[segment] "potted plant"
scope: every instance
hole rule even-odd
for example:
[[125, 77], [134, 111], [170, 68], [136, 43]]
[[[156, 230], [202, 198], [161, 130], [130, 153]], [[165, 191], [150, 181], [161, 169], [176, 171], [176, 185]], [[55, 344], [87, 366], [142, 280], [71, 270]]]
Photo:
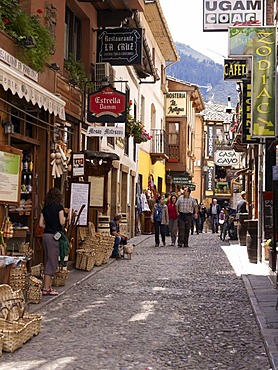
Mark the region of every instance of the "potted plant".
[[40, 9], [37, 10], [37, 14], [31, 16], [27, 14], [17, 0], [0, 0], [0, 28], [16, 40], [17, 44], [21, 46], [23, 51], [23, 57], [24, 61], [37, 71], [42, 71], [45, 64], [53, 53], [54, 41], [49, 31], [39, 23], [39, 17], [44, 12]]
[[134, 137], [135, 143], [139, 143], [146, 142], [152, 139], [152, 135], [151, 135], [145, 130], [145, 126], [141, 123], [141, 121], [135, 119], [130, 113], [131, 102], [129, 102], [128, 111], [127, 109], [126, 129], [126, 134]]
[[74, 54], [70, 53], [68, 59], [64, 61], [64, 65], [65, 69], [69, 72], [70, 82], [71, 84], [76, 85], [81, 89], [84, 89], [85, 85], [89, 81], [86, 75], [86, 73], [83, 65], [80, 61], [76, 61], [75, 58]]
[[273, 246], [273, 237], [269, 239], [265, 241], [264, 241], [263, 245], [264, 249], [265, 260], [269, 260], [269, 256], [270, 250]]

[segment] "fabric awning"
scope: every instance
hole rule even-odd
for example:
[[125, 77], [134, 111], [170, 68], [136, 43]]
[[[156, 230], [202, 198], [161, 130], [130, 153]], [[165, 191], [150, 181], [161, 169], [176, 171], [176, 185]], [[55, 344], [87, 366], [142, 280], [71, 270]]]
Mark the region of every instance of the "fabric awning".
[[38, 104], [39, 108], [43, 107], [46, 110], [51, 114], [53, 113], [55, 116], [59, 116], [60, 119], [65, 120], [65, 102], [61, 99], [50, 92], [33, 81], [24, 76], [19, 73], [0, 61], [0, 83], [3, 87], [6, 92], [9, 88], [14, 96], [16, 94], [21, 98], [25, 98], [29, 102], [31, 101], [33, 105]]

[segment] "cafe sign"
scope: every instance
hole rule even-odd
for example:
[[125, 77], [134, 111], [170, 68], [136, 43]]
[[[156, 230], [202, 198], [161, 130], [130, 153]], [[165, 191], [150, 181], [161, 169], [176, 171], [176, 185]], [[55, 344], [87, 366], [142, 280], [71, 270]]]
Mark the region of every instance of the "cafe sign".
[[138, 65], [142, 64], [142, 28], [129, 29], [131, 28], [118, 28], [114, 29], [97, 30], [97, 62], [108, 62], [112, 65]]
[[214, 159], [215, 165], [220, 166], [235, 166], [239, 164], [240, 162], [240, 153], [233, 150], [218, 150], [215, 152]]
[[247, 66], [247, 61], [242, 59], [225, 59], [224, 62], [224, 80], [235, 80], [247, 78], [248, 72], [249, 72]]
[[175, 117], [185, 116], [186, 114], [186, 93], [184, 92], [172, 92], [166, 94], [166, 116]]
[[94, 93], [88, 95], [88, 107], [87, 118], [88, 122], [95, 123], [93, 122], [107, 123], [126, 122], [126, 95], [111, 86], [107, 86]]

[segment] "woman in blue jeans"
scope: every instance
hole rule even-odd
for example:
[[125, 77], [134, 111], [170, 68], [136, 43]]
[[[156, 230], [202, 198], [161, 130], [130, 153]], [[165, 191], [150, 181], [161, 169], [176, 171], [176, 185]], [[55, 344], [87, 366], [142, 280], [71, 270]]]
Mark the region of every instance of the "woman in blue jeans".
[[161, 234], [161, 238], [162, 240], [163, 246], [166, 246], [165, 237], [165, 226], [169, 224], [168, 208], [166, 204], [164, 204], [164, 199], [160, 196], [159, 196], [156, 201], [153, 212], [151, 218], [152, 222], [154, 223], [155, 237], [155, 247], [158, 247], [160, 242], [159, 237], [159, 233]]

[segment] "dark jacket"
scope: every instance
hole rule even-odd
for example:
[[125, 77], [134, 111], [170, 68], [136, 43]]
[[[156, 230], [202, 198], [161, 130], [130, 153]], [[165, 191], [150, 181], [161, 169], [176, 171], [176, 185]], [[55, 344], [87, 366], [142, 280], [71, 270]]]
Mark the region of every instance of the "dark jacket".
[[[219, 204], [216, 204], [216, 205], [217, 212], [218, 216], [221, 210], [221, 208]], [[213, 205], [211, 202], [210, 207], [209, 214], [211, 217], [212, 213], [212, 205]]]

